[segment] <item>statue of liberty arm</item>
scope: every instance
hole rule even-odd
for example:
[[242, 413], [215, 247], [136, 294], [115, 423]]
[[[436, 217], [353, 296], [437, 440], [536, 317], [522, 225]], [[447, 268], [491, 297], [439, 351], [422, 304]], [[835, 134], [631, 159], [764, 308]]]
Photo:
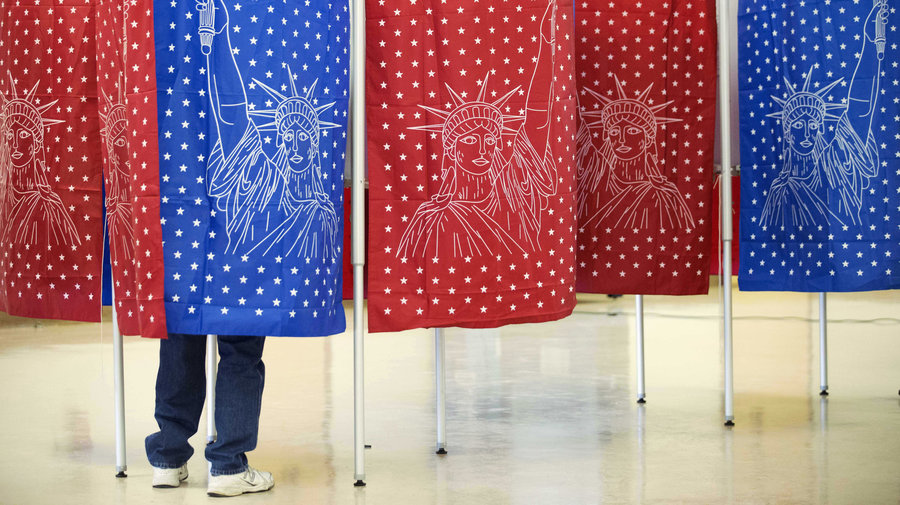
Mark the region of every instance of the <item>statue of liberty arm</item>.
[[[883, 50], [879, 51], [878, 44], [884, 41], [883, 27], [887, 22], [889, 9], [886, 0], [873, 7], [866, 21], [862, 47], [857, 65], [850, 86], [848, 97], [848, 105], [846, 114], [851, 127], [861, 139], [867, 139], [871, 133], [873, 119], [876, 108], [877, 95], [880, 87], [881, 64], [883, 57]], [[882, 29], [879, 35], [879, 25]]]
[[835, 149], [829, 151], [822, 162], [828, 184], [828, 202], [840, 216], [845, 216], [850, 222], [858, 223], [864, 191], [869, 185], [869, 180], [877, 175], [879, 161], [876, 143], [872, 130], [880, 84], [881, 68], [883, 52], [878, 44], [884, 42], [884, 28], [888, 18], [888, 8], [886, 0], [873, 6], [865, 23], [862, 48], [850, 86], [845, 115], [838, 122], [834, 144]]
[[[591, 112], [582, 108], [580, 96], [576, 94], [578, 102], [578, 123], [576, 132], [577, 216], [581, 218], [588, 216], [622, 189], [614, 177], [611, 177], [611, 172], [600, 151], [594, 144], [594, 138], [598, 135], [591, 128], [602, 128], [599, 124], [591, 123]], [[581, 93], [588, 93], [596, 95], [592, 90], [584, 88]], [[602, 100], [597, 101], [602, 104]]]
[[509, 162], [502, 167], [497, 178], [497, 195], [487, 210], [493, 218], [515, 238], [527, 244], [528, 249], [538, 248], [536, 240], [541, 227], [541, 211], [546, 207], [548, 197], [556, 194], [558, 181], [553, 156], [548, 147], [553, 103], [555, 99], [553, 76], [556, 70], [556, 16], [558, 8], [556, 0], [551, 0], [546, 9], [540, 26], [538, 55], [534, 59], [535, 67], [526, 96], [523, 122], [514, 136]]
[[[250, 123], [247, 107], [248, 102], [243, 79], [233, 55], [233, 50], [230, 39], [230, 17], [224, 0], [213, 0], [205, 1], [197, 0], [197, 9], [201, 15], [201, 36], [207, 34], [202, 39], [202, 49], [206, 57], [206, 73], [208, 81], [208, 89], [219, 140], [226, 157], [234, 150]], [[209, 37], [210, 29], [214, 33]], [[203, 26], [210, 24], [214, 26]]]
[[556, 98], [555, 87], [555, 78], [550, 77], [548, 87], [541, 87], [541, 81], [556, 74], [556, 28], [558, 7], [557, 0], [551, 0], [544, 14], [540, 30], [540, 45], [535, 67], [526, 97], [525, 118], [521, 129], [540, 158], [540, 162], [534, 164], [529, 179], [535, 185], [531, 189], [546, 197], [556, 193], [557, 177], [555, 167], [549, 147], [550, 126], [552, 121], [552, 107]]
[[[535, 148], [540, 149], [548, 145], [551, 117], [551, 110], [555, 95], [554, 88], [555, 80], [551, 76], [555, 74], [556, 54], [556, 15], [558, 10], [557, 1], [552, 0], [546, 10], [540, 26], [538, 54], [535, 59], [535, 66], [527, 93], [525, 109], [525, 118], [522, 126], [522, 130]], [[543, 88], [540, 82], [545, 79], [549, 79], [549, 86]]]
[[198, 1], [196, 7], [200, 14], [201, 49], [206, 56], [206, 71], [209, 89], [209, 98], [218, 138], [207, 163], [208, 194], [214, 199], [217, 210], [223, 213], [229, 243], [227, 248], [228, 252], [245, 252], [267, 232], [268, 213], [272, 212], [268, 202], [284, 187], [283, 175], [273, 163], [260, 137], [260, 132], [251, 119], [244, 80], [238, 67], [230, 39], [230, 18], [227, 6], [223, 0]]

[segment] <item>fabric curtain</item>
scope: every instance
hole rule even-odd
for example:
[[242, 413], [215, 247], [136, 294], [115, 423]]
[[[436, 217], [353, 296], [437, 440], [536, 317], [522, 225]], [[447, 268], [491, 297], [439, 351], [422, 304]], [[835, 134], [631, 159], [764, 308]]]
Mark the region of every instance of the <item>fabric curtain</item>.
[[744, 290], [829, 291], [865, 291], [900, 287], [900, 229], [900, 152], [898, 148], [900, 77], [896, 10], [883, 0], [848, 2], [811, 1], [787, 5], [770, 1], [744, 0], [739, 4], [739, 65], [742, 175], [740, 288]]
[[301, 3], [251, 2], [244, 4], [212, 0], [201, 2], [138, 2], [139, 12], [153, 11], [139, 19], [148, 24], [143, 40], [153, 39], [156, 49], [139, 56], [136, 97], [145, 100], [138, 134], [158, 143], [159, 206], [164, 258], [166, 320], [170, 332], [197, 334], [293, 336], [320, 336], [341, 333], [346, 325], [341, 298], [342, 289], [343, 181], [349, 89], [349, 2], [312, 1]]
[[577, 290], [594, 293], [688, 295], [708, 292], [712, 214], [718, 211], [712, 204], [717, 81], [715, 8], [713, 0], [622, 2], [593, 0], [576, 2], [576, 66], [579, 110], [577, 130], [578, 208]]
[[100, 321], [100, 312], [103, 236], [101, 157], [97, 98], [94, 5], [90, 3], [42, 5], [38, 2], [3, 2], [0, 6], [0, 309], [12, 315], [82, 321]]
[[370, 265], [368, 275], [370, 331], [392, 331], [420, 327], [493, 327], [511, 323], [548, 321], [565, 317], [574, 309], [575, 187], [574, 146], [575, 116], [572, 3], [534, 0], [513, 4], [472, 0], [449, 3], [429, 0], [401, 4], [367, 1], [367, 93]]

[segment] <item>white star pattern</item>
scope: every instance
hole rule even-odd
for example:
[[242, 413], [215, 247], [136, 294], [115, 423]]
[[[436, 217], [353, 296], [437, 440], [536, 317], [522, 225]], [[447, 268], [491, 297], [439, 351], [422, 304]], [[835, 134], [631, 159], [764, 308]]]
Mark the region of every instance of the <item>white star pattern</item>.
[[[579, 182], [578, 291], [627, 294], [700, 294], [708, 291], [711, 211], [716, 93], [716, 35], [714, 2], [710, 0], [633, 2], [576, 0], [576, 39], [579, 116]], [[654, 121], [634, 120], [633, 111], [638, 111]], [[634, 157], [633, 150], [641, 150], [642, 156]]]
[[[401, 1], [368, 1], [368, 155], [370, 182], [369, 220], [373, 247], [369, 251], [369, 331], [394, 331], [409, 328], [447, 326], [490, 327], [512, 323], [545, 321], [567, 316], [574, 307], [574, 115], [573, 49], [571, 4], [534, 0]], [[478, 169], [459, 169], [450, 174], [442, 170], [463, 161], [442, 159], [461, 149], [457, 143], [444, 148], [443, 143], [457, 130], [445, 130], [435, 122], [465, 120], [468, 110], [492, 119], [479, 123], [493, 129], [485, 156], [494, 156], [489, 172], [496, 175], [464, 190], [461, 185]], [[475, 193], [503, 206], [511, 193], [528, 195], [520, 213], [509, 218], [471, 203]], [[448, 215], [455, 229], [427, 225], [422, 209], [445, 209], [441, 194], [450, 198], [450, 208], [473, 216], [469, 221]], [[528, 161], [506, 163], [521, 149], [519, 142], [530, 142], [537, 155]], [[534, 111], [543, 111], [545, 129], [527, 130]], [[456, 180], [456, 194], [442, 186], [449, 176]], [[507, 178], [531, 182], [501, 185], [495, 181]], [[513, 223], [522, 216], [535, 216], [520, 226]], [[485, 166], [487, 161], [475, 160], [477, 166]]]
[[[342, 332], [346, 322], [341, 301], [341, 228], [336, 229], [336, 254], [328, 257], [300, 255], [276, 244], [263, 251], [228, 249], [229, 237], [225, 227], [227, 216], [222, 202], [210, 196], [211, 170], [219, 135], [212, 99], [233, 100], [210, 96], [211, 73], [224, 72], [229, 58], [206, 61], [201, 45], [199, 18], [193, 4], [174, 2], [156, 5], [157, 75], [160, 116], [159, 131], [161, 218], [165, 260], [165, 296], [170, 330], [185, 333], [248, 334], [275, 336], [327, 335]], [[297, 4], [247, 4], [228, 2], [215, 12], [228, 34], [227, 40], [246, 93], [246, 110], [263, 145], [282, 143], [282, 133], [264, 124], [275, 118], [276, 96], [307, 98], [318, 113], [322, 189], [341, 217], [346, 137], [349, 61], [349, 17], [347, 4], [308, 1]], [[247, 243], [259, 242], [263, 236], [250, 236]], [[266, 208], [278, 207], [278, 200], [272, 200]]]
[[[83, 5], [43, 6], [37, 0], [0, 7], [0, 92], [4, 95], [3, 106], [13, 99], [13, 90], [39, 111], [44, 124], [34, 135], [36, 151], [27, 167], [13, 169], [12, 163], [0, 156], [0, 227], [11, 226], [14, 203], [37, 193], [26, 182], [29, 170], [40, 170], [49, 188], [39, 191], [46, 202], [58, 198], [59, 211], [66, 213], [74, 225], [73, 241], [65, 244], [53, 240], [46, 221], [38, 225], [36, 234], [24, 243], [11, 238], [0, 244], [0, 309], [14, 315], [87, 321], [100, 321], [101, 268], [103, 237], [101, 176], [97, 168], [101, 158], [99, 145], [94, 35], [94, 6], [86, 0]], [[7, 120], [15, 115], [3, 108]]]
[[[742, 176], [740, 286], [748, 290], [855, 291], [900, 288], [900, 119], [900, 71], [898, 63], [897, 9], [888, 3], [883, 9], [884, 33], [883, 58], [874, 39], [880, 6], [870, 1], [835, 2], [830, 0], [802, 1], [788, 7], [752, 0], [741, 1], [739, 24], [739, 73], [741, 96]], [[782, 174], [789, 159], [797, 156], [798, 149], [785, 147], [796, 134], [785, 135], [782, 123], [795, 109], [788, 99], [800, 91], [822, 98], [820, 109], [829, 113], [818, 126], [823, 146], [814, 170], [832, 170], [836, 159], [847, 159], [838, 165], [857, 181], [851, 192], [859, 201], [852, 214], [833, 196], [844, 188], [828, 174], [823, 184], [797, 185], [797, 174]], [[811, 208], [808, 204], [784, 203], [793, 206], [794, 221], [771, 222], [764, 212], [773, 207], [774, 189], [782, 187], [785, 181], [798, 187], [812, 187], [810, 201], [819, 201], [825, 217], [807, 219], [796, 211]], [[854, 103], [863, 103], [872, 118], [861, 128], [848, 111], [849, 122], [840, 118]], [[877, 90], [872, 85], [876, 71], [879, 78]], [[838, 137], [855, 141], [830, 141]], [[803, 125], [788, 123], [792, 129]]]
[[130, 170], [131, 162], [128, 152], [128, 114], [125, 107], [125, 70], [124, 60], [125, 2], [104, 0], [97, 3], [97, 24], [99, 28], [96, 39], [97, 55], [97, 82], [100, 93], [101, 146], [102, 150], [107, 212], [107, 232], [109, 236], [112, 276], [119, 328], [122, 333], [128, 335], [142, 335], [140, 312], [138, 308], [134, 250], [133, 177]]

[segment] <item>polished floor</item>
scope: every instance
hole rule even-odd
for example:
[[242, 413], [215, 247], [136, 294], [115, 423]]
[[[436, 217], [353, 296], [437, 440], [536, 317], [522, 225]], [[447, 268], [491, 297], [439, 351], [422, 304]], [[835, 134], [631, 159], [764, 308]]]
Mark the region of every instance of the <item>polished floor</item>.
[[[898, 292], [829, 295], [830, 398], [818, 396], [818, 302], [815, 294], [735, 293], [735, 355], [736, 427], [723, 427], [722, 355], [716, 287], [707, 297], [646, 297], [647, 405], [635, 404], [634, 298], [583, 297], [575, 315], [559, 322], [498, 330], [447, 330], [448, 456], [435, 456], [433, 339], [429, 330], [367, 337], [367, 450], [366, 488], [353, 488], [352, 338], [349, 333], [329, 339], [268, 339], [265, 355], [268, 372], [258, 450], [250, 454], [252, 464], [275, 473], [276, 487], [269, 493], [232, 499], [236, 503], [414, 505], [447, 504], [656, 504], [769, 503], [900, 504], [900, 296]], [[128, 478], [115, 479], [111, 325], [39, 322], [0, 316], [0, 504], [187, 504], [207, 502], [202, 432], [192, 440], [199, 452], [189, 464], [191, 475], [185, 487], [154, 491], [143, 451], [143, 437], [155, 428], [152, 413], [158, 343], [130, 337], [125, 342]]]

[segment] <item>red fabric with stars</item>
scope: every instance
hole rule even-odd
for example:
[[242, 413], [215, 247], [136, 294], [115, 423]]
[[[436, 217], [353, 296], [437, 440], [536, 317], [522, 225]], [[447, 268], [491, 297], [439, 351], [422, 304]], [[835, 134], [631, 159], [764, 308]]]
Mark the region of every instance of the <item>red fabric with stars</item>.
[[0, 175], [0, 309], [19, 316], [86, 321], [100, 321], [101, 268], [103, 237], [100, 154], [97, 100], [93, 2], [59, 1], [43, 6], [38, 0], [0, 3]]
[[125, 42], [124, 46], [126, 115], [128, 122], [128, 143], [130, 160], [132, 207], [134, 223], [134, 272], [137, 313], [142, 337], [164, 339], [167, 335], [165, 317], [164, 296], [163, 247], [160, 220], [160, 196], [155, 57], [153, 5], [151, 0], [125, 0], [123, 10]]
[[702, 294], [708, 291], [712, 213], [717, 212], [712, 202], [716, 88], [716, 36], [714, 0], [647, 0], [638, 2], [615, 0], [576, 0], [576, 52], [579, 108], [578, 131], [578, 291], [583, 292], [629, 294]]
[[574, 307], [575, 188], [574, 149], [575, 115], [572, 5], [565, 2], [547, 1], [464, 0], [456, 2], [370, 0], [367, 4], [367, 88], [368, 160], [370, 183], [369, 222], [369, 330], [377, 332], [423, 327], [494, 327], [506, 324], [555, 320], [569, 315]]
[[97, 3], [97, 83], [99, 98], [101, 136], [100, 141], [103, 157], [102, 167], [105, 188], [106, 222], [110, 250], [114, 301], [119, 329], [124, 335], [136, 335], [141, 334], [136, 300], [133, 221], [131, 191], [131, 178], [128, 151], [128, 138], [127, 115], [124, 104], [124, 31], [123, 2], [119, 0], [102, 0]]

